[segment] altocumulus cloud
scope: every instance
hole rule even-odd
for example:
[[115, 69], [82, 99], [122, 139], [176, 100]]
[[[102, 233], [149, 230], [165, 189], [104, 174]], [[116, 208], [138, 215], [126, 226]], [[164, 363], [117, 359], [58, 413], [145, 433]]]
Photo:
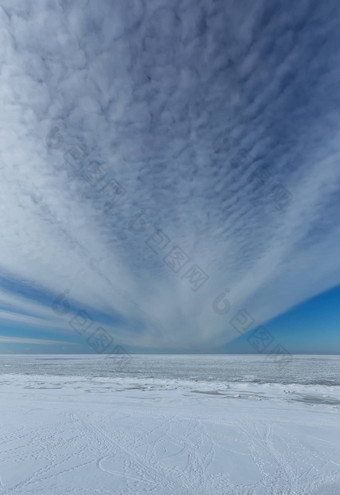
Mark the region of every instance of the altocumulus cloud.
[[[173, 1], [28, 1], [2, 0], [0, 9], [1, 111], [0, 137], [1, 143], [0, 190], [1, 252], [0, 259], [2, 320], [56, 333], [60, 341], [72, 331], [67, 321], [50, 310], [53, 299], [67, 289], [75, 308], [85, 309], [124, 344], [136, 348], [213, 350], [236, 336], [228, 321], [241, 308], [246, 308], [257, 322], [264, 322], [304, 300], [340, 283], [339, 230], [340, 130], [339, 104], [340, 69], [340, 4], [336, 1]], [[211, 302], [227, 288], [231, 307], [228, 316], [214, 313]], [[195, 264], [202, 270], [204, 282], [197, 291], [187, 272]]]

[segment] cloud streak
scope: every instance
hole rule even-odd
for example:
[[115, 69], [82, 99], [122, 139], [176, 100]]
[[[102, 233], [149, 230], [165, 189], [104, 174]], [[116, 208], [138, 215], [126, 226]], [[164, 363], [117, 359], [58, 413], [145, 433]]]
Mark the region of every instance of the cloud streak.
[[0, 336], [0, 343], [11, 344], [33, 344], [41, 345], [62, 344], [70, 344], [70, 343], [62, 341], [48, 340], [36, 339], [30, 338], [8, 337]]

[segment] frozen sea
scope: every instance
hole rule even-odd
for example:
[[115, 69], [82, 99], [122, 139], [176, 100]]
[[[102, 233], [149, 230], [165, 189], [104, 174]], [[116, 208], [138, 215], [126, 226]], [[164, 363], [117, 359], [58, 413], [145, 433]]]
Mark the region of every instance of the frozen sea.
[[340, 356], [293, 356], [283, 359], [259, 355], [122, 355], [107, 356], [85, 355], [0, 355], [0, 494], [144, 494], [268, 494], [340, 494]]
[[340, 385], [340, 356], [318, 355], [289, 355], [278, 358], [267, 355], [204, 355], [193, 354], [181, 355], [113, 355], [0, 355], [0, 374], [25, 374], [29, 375], [40, 374], [47, 375], [120, 377], [144, 379], [156, 378], [160, 379], [201, 381], [206, 382], [216, 381], [221, 382], [236, 382], [298, 384]]

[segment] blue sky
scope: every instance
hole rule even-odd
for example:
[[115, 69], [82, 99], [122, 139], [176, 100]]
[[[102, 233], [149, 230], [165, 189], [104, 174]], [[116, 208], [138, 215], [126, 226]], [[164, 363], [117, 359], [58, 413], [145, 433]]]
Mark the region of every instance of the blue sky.
[[[273, 349], [276, 345], [280, 345], [290, 353], [295, 354], [340, 354], [340, 334], [339, 330], [340, 314], [340, 286], [328, 291], [294, 307], [289, 311], [277, 317], [263, 325], [269, 335], [264, 344], [268, 341], [268, 350]], [[257, 331], [256, 327], [249, 332], [245, 333], [230, 343], [225, 346], [224, 351], [231, 353], [255, 353], [259, 352], [257, 347], [252, 345], [251, 335]], [[269, 342], [270, 336], [273, 339]], [[267, 346], [263, 351], [267, 351]]]
[[[0, 7], [1, 38], [0, 203], [0, 352], [97, 352], [100, 347], [120, 345], [137, 352], [246, 352], [248, 334], [262, 324], [289, 352], [340, 352], [338, 332], [340, 271], [339, 245], [340, 241], [340, 114], [340, 4], [336, 1], [236, 1], [188, 0], [172, 2], [48, 1], [28, 2], [3, 0]], [[244, 311], [248, 314], [242, 338], [232, 322]]]

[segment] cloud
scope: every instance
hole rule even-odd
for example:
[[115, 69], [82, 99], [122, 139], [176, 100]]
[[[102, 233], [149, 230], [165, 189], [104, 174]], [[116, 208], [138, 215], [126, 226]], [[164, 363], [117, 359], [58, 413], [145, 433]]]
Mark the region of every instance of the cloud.
[[28, 338], [10, 337], [0, 336], [0, 343], [13, 344], [37, 344], [41, 345], [60, 344], [71, 344], [68, 342], [52, 340], [44, 340], [40, 339]]
[[[243, 306], [260, 322], [268, 320], [296, 304], [340, 283], [339, 238], [339, 130], [339, 57], [338, 2], [281, 2], [185, 1], [181, 3], [130, 1], [129, 6], [112, 2], [36, 2], [29, 6], [13, 0], [1, 2], [0, 21], [2, 25], [0, 97], [4, 105], [0, 119], [0, 211], [1, 239], [0, 274], [13, 285], [0, 293], [5, 319], [24, 323], [23, 311], [46, 329], [70, 332], [68, 322], [51, 312], [52, 300], [68, 288], [75, 306], [96, 315], [120, 315], [120, 322], [107, 325], [120, 342], [142, 348], [212, 350], [236, 336], [228, 321]], [[232, 311], [226, 316], [217, 315], [212, 308], [213, 300], [228, 287]], [[209, 277], [196, 292], [187, 272], [196, 264]], [[186, 265], [177, 272], [172, 251], [177, 246]]]

